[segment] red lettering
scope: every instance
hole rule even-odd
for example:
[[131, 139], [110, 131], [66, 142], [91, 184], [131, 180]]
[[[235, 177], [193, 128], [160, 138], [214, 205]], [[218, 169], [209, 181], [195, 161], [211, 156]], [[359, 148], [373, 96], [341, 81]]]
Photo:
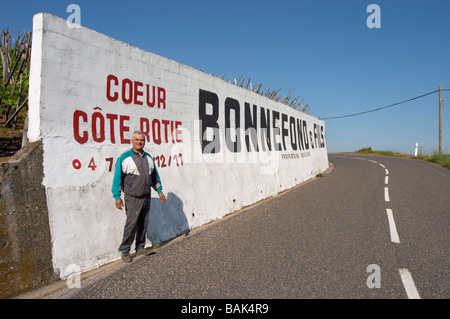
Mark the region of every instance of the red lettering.
[[[144, 134], [146, 136], [147, 142], [151, 142], [150, 132], [152, 135], [152, 137], [155, 144], [160, 144], [164, 141], [166, 143], [172, 142], [173, 144], [178, 143], [182, 143], [182, 129], [181, 131], [182, 121], [176, 121], [153, 119], [150, 126], [150, 119], [142, 117], [140, 120], [140, 129]], [[163, 129], [160, 127], [163, 126]]]
[[155, 86], [152, 87], [152, 99], [151, 103], [149, 99], [150, 98], [150, 94], [149, 90], [150, 86], [148, 84], [146, 85], [147, 91], [147, 96], [146, 103], [147, 101], [147, 106], [152, 107], [154, 107], [155, 103]]
[[114, 125], [114, 121], [118, 119], [118, 115], [114, 114], [106, 114], [106, 117], [109, 121], [110, 119], [110, 131], [111, 143], [115, 143], [115, 138]]
[[143, 102], [138, 100], [138, 96], [143, 96], [143, 92], [139, 90], [137, 90], [141, 87], [143, 87], [143, 83], [141, 82], [135, 81], [134, 84], [134, 103], [138, 105], [143, 105]]
[[86, 113], [82, 111], [76, 110], [74, 113], [73, 117], [74, 137], [77, 142], [81, 144], [87, 143], [88, 139], [88, 133], [84, 130], [81, 136], [80, 134], [80, 130], [79, 125], [80, 116], [83, 120], [83, 122], [87, 123], [88, 119], [88, 117]]
[[108, 171], [111, 172], [113, 167], [113, 159], [115, 158], [111, 157], [108, 157], [110, 158], [105, 158], [106, 161], [109, 162], [109, 166]]
[[161, 125], [158, 119], [154, 119], [152, 122], [152, 134], [154, 143], [159, 145], [160, 143], [161, 145], [161, 136], [160, 127]]
[[[132, 103], [133, 99], [133, 84], [131, 80], [127, 78], [123, 80], [122, 85], [122, 99], [125, 104], [129, 104]], [[126, 96], [128, 92], [128, 99]], [[128, 89], [127, 87], [128, 85]]]
[[[92, 136], [95, 142], [99, 142], [100, 143], [104, 141], [105, 139], [105, 123], [104, 118], [102, 114], [98, 112], [96, 112], [92, 114], [92, 124], [91, 122], [92, 128]], [[97, 126], [97, 120], [100, 120], [99, 126]], [[99, 127], [100, 134], [98, 137], [98, 129]]]
[[180, 139], [180, 134], [182, 134], [182, 132], [178, 127], [182, 125], [182, 122], [176, 121], [175, 124], [175, 139], [177, 143], [181, 143], [183, 142], [181, 138]]
[[120, 118], [119, 123], [120, 121], [120, 135], [121, 143], [124, 144], [130, 144], [130, 139], [126, 139], [124, 136], [124, 133], [129, 131], [130, 129], [127, 125], [126, 127], [124, 121], [129, 121], [130, 119], [130, 117], [125, 115], [121, 115]]
[[174, 132], [175, 134], [174, 129], [174, 123], [175, 122], [171, 121], [171, 134], [172, 142], [173, 144], [175, 143], [174, 136]]
[[161, 87], [152, 86], [146, 83], [144, 88], [144, 83], [139, 81], [133, 81], [128, 78], [121, 80], [114, 75], [111, 74], [107, 76], [106, 85], [106, 96], [109, 101], [113, 102], [118, 101], [121, 94], [121, 100], [126, 104], [144, 105], [144, 100], [148, 107], [153, 108], [156, 104], [156, 99], [158, 108], [166, 109], [166, 90]]
[[111, 95], [111, 81], [114, 81], [114, 85], [117, 86], [119, 83], [118, 79], [116, 76], [112, 75], [108, 75], [107, 78], [107, 86], [106, 95], [108, 100], [113, 102], [118, 100], [119, 94], [116, 92], [115, 91], [113, 95]]
[[161, 105], [163, 105], [163, 109], [166, 109], [166, 105], [165, 101], [166, 97], [166, 92], [164, 88], [162, 88], [158, 87], [158, 108], [161, 108]]
[[168, 126], [170, 123], [170, 121], [168, 120], [163, 120], [161, 121], [164, 126], [165, 138], [165, 142], [168, 143]]
[[144, 134], [147, 140], [147, 142], [150, 142], [149, 131], [150, 133], [150, 127], [149, 120], [146, 118], [141, 118], [140, 121], [140, 129]]
[[88, 166], [90, 168], [91, 168], [94, 172], [97, 167], [97, 164], [96, 166], [95, 161], [93, 157], [92, 157]]
[[[120, 138], [120, 144], [130, 144], [131, 140], [125, 137], [130, 130], [128, 121], [130, 121], [130, 116], [126, 115], [121, 115], [108, 113], [104, 114], [98, 111], [94, 112], [90, 117], [86, 112], [79, 110], [75, 110], [73, 116], [73, 132], [75, 141], [81, 144], [88, 143], [90, 136], [94, 142], [101, 143], [106, 141], [107, 134], [109, 129], [111, 143], [116, 143], [115, 132], [117, 129], [117, 125], [119, 126]], [[150, 125], [149, 120], [145, 118], [141, 118], [140, 121], [141, 125], [141, 129], [147, 137], [147, 141], [150, 141]], [[161, 143], [160, 128], [161, 125], [159, 120], [154, 121], [152, 123], [159, 139], [159, 143]], [[97, 107], [93, 109], [101, 110], [101, 108]], [[80, 125], [85, 127], [85, 129], [79, 127]]]

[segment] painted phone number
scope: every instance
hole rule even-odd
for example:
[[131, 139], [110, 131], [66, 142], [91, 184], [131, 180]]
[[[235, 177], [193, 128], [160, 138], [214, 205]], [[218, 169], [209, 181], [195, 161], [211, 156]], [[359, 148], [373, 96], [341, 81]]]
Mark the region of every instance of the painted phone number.
[[[168, 156], [162, 155], [154, 156], [152, 157], [156, 166], [159, 168], [172, 167], [178, 167], [183, 166], [183, 158], [181, 153], [175, 154]], [[72, 162], [72, 165], [75, 170], [80, 170], [85, 165], [87, 165], [87, 168], [92, 170], [92, 172], [96, 170], [98, 166], [94, 157], [92, 157], [89, 162], [83, 163], [78, 159], [74, 159]], [[107, 165], [107, 171], [112, 172], [114, 168], [114, 157], [105, 158]]]

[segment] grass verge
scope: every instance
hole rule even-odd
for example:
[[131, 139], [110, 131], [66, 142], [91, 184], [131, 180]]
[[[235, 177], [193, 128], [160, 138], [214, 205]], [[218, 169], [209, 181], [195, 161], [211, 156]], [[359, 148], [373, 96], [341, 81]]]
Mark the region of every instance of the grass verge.
[[387, 156], [402, 157], [415, 159], [419, 159], [427, 161], [436, 163], [450, 169], [450, 155], [446, 154], [440, 154], [436, 153], [432, 155], [421, 155], [415, 156], [407, 154], [397, 152], [389, 151], [373, 151], [371, 147], [367, 147], [369, 148], [364, 148], [357, 151], [355, 153], [359, 154], [382, 155]]

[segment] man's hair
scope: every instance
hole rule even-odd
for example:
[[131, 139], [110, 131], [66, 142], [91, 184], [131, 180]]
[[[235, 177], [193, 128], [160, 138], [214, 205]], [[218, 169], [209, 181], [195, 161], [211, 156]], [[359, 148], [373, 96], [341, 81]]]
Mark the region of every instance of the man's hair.
[[133, 132], [133, 137], [136, 135], [144, 135], [145, 137], [145, 135], [142, 131], [136, 130]]

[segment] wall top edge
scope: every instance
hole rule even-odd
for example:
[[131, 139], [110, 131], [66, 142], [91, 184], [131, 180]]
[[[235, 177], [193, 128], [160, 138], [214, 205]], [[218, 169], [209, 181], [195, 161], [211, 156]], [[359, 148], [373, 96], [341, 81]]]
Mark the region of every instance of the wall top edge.
[[[109, 41], [119, 43], [137, 50], [144, 54], [148, 54], [176, 65], [188, 71], [196, 73], [204, 77], [206, 77], [211, 81], [222, 84], [225, 84], [236, 91], [245, 90], [246, 94], [252, 95], [256, 98], [268, 101], [271, 105], [278, 105], [279, 107], [299, 113], [303, 117], [307, 117], [325, 123], [325, 121], [310, 114], [299, 111], [281, 102], [276, 101], [242, 87], [237, 86], [229, 82], [210, 74], [195, 68], [146, 50], [140, 48], [120, 40], [118, 40], [95, 30], [79, 25], [75, 28], [71, 28], [67, 27], [67, 21], [64, 19], [47, 12], [41, 12], [34, 15], [33, 20], [33, 32], [41, 31], [58, 33], [65, 36], [75, 35], [77, 30], [84, 30], [92, 33], [99, 37], [106, 39]], [[66, 32], [55, 31], [59, 29], [62, 30], [66, 29]]]

